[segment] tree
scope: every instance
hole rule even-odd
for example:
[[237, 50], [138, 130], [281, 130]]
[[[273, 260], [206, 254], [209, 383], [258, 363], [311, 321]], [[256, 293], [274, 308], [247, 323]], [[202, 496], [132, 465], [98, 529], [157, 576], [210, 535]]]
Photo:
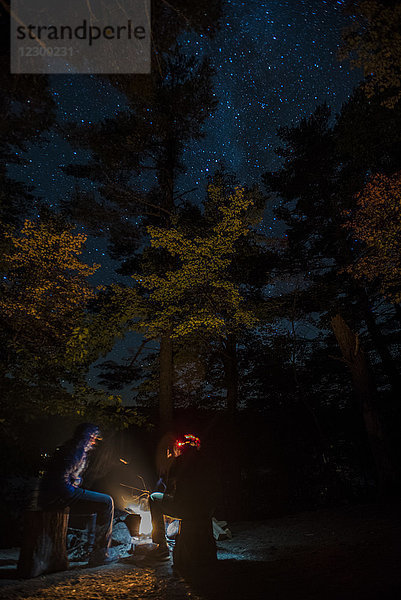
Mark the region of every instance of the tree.
[[[53, 125], [55, 118], [55, 104], [50, 92], [48, 77], [40, 75], [11, 74], [9, 68], [10, 60], [9, 51], [10, 27], [9, 2], [3, 2], [0, 8], [0, 108], [2, 116], [0, 128], [0, 268], [2, 280], [1, 298], [4, 302], [4, 286], [10, 282], [5, 279], [9, 266], [6, 256], [12, 251], [11, 242], [13, 235], [18, 236], [18, 229], [23, 225], [25, 218], [36, 218], [39, 211], [44, 205], [35, 194], [32, 186], [26, 179], [20, 180], [10, 170], [25, 163], [24, 153], [32, 143], [40, 143], [43, 139], [42, 135]], [[4, 391], [4, 398], [7, 394], [11, 380], [4, 375], [13, 369], [12, 356], [17, 359], [16, 353], [11, 351], [14, 333], [9, 317], [0, 321], [0, 376]], [[6, 430], [7, 434], [14, 434], [8, 423]], [[10, 405], [16, 400], [14, 395]], [[14, 410], [18, 413], [18, 405]], [[20, 388], [21, 396], [24, 391]], [[22, 358], [19, 352], [18, 359]]]
[[[1, 375], [7, 399], [8, 419], [13, 413], [31, 418], [36, 414], [64, 412], [79, 410], [79, 406], [72, 407], [73, 401], [62, 382], [74, 379], [65, 359], [67, 343], [75, 328], [79, 325], [88, 302], [96, 296], [96, 291], [87, 280], [97, 269], [98, 265], [89, 266], [80, 259], [86, 236], [74, 232], [58, 219], [53, 218], [47, 221], [39, 220], [34, 222], [27, 219], [20, 233], [6, 233], [10, 248], [4, 257], [4, 276], [0, 289], [0, 316], [2, 328], [6, 333], [7, 344], [3, 351]], [[13, 406], [16, 397], [20, 398], [17, 407]]]
[[393, 108], [401, 97], [401, 6], [396, 0], [354, 0], [349, 3], [348, 9], [354, 18], [353, 25], [343, 32], [343, 43], [340, 49], [340, 59], [351, 59], [351, 66], [363, 69], [365, 80], [363, 86], [368, 98], [378, 95], [386, 107]]
[[[177, 35], [185, 30], [201, 32], [205, 35], [213, 35], [217, 27], [220, 8], [220, 1], [193, 3], [184, 0], [172, 3], [156, 2], [152, 14], [152, 74], [145, 76], [113, 76], [110, 80], [118, 93], [124, 96], [126, 110], [121, 111], [116, 117], [95, 125], [74, 127], [67, 133], [73, 143], [91, 151], [92, 157], [88, 164], [71, 166], [66, 170], [77, 177], [89, 178], [97, 184], [99, 193], [86, 198], [84, 203], [78, 194], [69, 206], [74, 218], [86, 224], [95, 235], [103, 235], [108, 239], [110, 255], [122, 263], [119, 272], [127, 276], [142, 268], [158, 273], [169, 269], [168, 255], [160, 252], [147, 255], [144, 262], [141, 257], [146, 241], [147, 225], [168, 226], [181, 209], [184, 195], [189, 191], [180, 188], [178, 182], [179, 175], [184, 172], [183, 155], [190, 142], [202, 138], [202, 125], [217, 105], [212, 89], [212, 70], [208, 60], [201, 61], [183, 52], [177, 42]], [[173, 343], [167, 332], [160, 339], [159, 370], [160, 374], [159, 399], [162, 414], [166, 415], [164, 428], [168, 427], [173, 404], [172, 385]]]
[[220, 214], [220, 219], [206, 236], [198, 236], [193, 239], [188, 238], [180, 229], [148, 227], [152, 248], [164, 248], [175, 261], [178, 267], [161, 275], [136, 275], [135, 278], [140, 287], [146, 290], [148, 303], [154, 306], [151, 319], [146, 324], [146, 329], [152, 336], [161, 335], [166, 329], [170, 329], [172, 337], [183, 337], [200, 331], [225, 336], [232, 329], [242, 325], [250, 326], [255, 322], [251, 312], [244, 307], [239, 289], [233, 284], [229, 275], [229, 270], [237, 241], [249, 231], [245, 214], [253, 202], [245, 196], [243, 190], [237, 189], [226, 205], [221, 200], [221, 190], [213, 186], [209, 186], [209, 193]]
[[236, 363], [231, 371], [228, 363], [232, 353], [233, 335], [243, 328], [255, 326], [255, 316], [245, 303], [238, 285], [234, 283], [230, 272], [234, 257], [238, 250], [238, 241], [249, 233], [249, 209], [253, 203], [250, 195], [245, 195], [244, 190], [238, 189], [227, 200], [223, 198], [222, 189], [210, 184], [209, 189], [209, 201], [221, 216], [213, 222], [206, 234], [190, 238], [178, 229], [150, 227], [151, 245], [155, 248], [162, 248], [174, 259], [175, 268], [163, 275], [137, 276], [136, 280], [147, 293], [147, 301], [152, 307], [149, 321], [145, 321], [144, 325], [149, 335], [158, 336], [169, 330], [171, 339], [203, 335], [209, 338], [220, 339], [224, 345], [223, 354], [226, 376], [228, 410], [232, 412], [236, 410], [238, 380]]
[[[240, 331], [254, 326], [257, 320], [255, 316], [252, 303], [248, 301], [243, 287], [235, 279], [235, 262], [242, 249], [240, 244], [248, 234], [252, 235], [252, 226], [256, 223], [258, 210], [253, 206], [255, 198], [260, 200], [255, 192], [247, 192], [238, 188], [229, 195], [225, 195], [223, 188], [212, 184], [209, 188], [204, 211], [195, 223], [177, 219], [175, 228], [149, 226], [150, 244], [149, 253], [161, 250], [169, 255], [172, 268], [163, 274], [141, 273], [134, 276], [136, 284], [134, 289], [114, 285], [108, 302], [86, 331], [84, 344], [78, 342], [76, 351], [90, 353], [94, 343], [99, 348], [130, 329], [143, 332], [145, 341], [166, 336], [180, 345], [196, 347], [201, 354], [200, 343], [207, 343], [210, 354], [210, 345], [215, 339], [221, 344], [220, 355], [224, 355], [235, 334]], [[229, 379], [226, 362], [227, 401], [231, 412], [236, 409], [238, 381]], [[96, 341], [102, 334], [108, 328], [107, 340]], [[100, 324], [108, 316], [108, 324]], [[95, 350], [90, 359], [97, 355]]]
[[[398, 108], [391, 111], [375, 103], [375, 108], [357, 92], [345, 107], [333, 127], [329, 125], [327, 108], [320, 106], [310, 118], [291, 128], [284, 128], [279, 132], [286, 145], [279, 151], [286, 161], [278, 172], [265, 175], [265, 181], [271, 191], [278, 192], [284, 200], [277, 214], [286, 221], [289, 255], [290, 259], [289, 266], [293, 273], [295, 268], [304, 273], [305, 286], [310, 285], [309, 299], [313, 299], [315, 310], [323, 310], [326, 314], [330, 302], [334, 311], [349, 315], [353, 329], [357, 330], [365, 323], [388, 378], [396, 395], [401, 386], [400, 378], [393, 359], [376, 321], [375, 306], [384, 300], [375, 285], [362, 286], [349, 276], [343, 269], [356, 259], [356, 251], [352, 238], [342, 226], [345, 212], [355, 205], [355, 195], [362, 188], [371, 169], [394, 168], [399, 160], [399, 140], [394, 130], [394, 121], [399, 119]], [[352, 146], [349, 134], [352, 124], [354, 137]], [[352, 119], [358, 109], [359, 115], [356, 121]], [[364, 149], [359, 153], [360, 146], [364, 141]], [[379, 113], [377, 124], [375, 117]]]
[[[327, 360], [331, 344], [327, 331], [332, 316], [337, 313], [346, 314], [352, 329], [360, 334], [362, 342], [375, 357], [374, 364], [376, 379], [382, 384], [390, 383], [394, 399], [398, 397], [401, 388], [398, 364], [399, 357], [389, 350], [390, 338], [383, 335], [382, 330], [388, 318], [383, 306], [383, 299], [376, 282], [365, 282], [363, 286], [345, 270], [359, 255], [360, 245], [355, 244], [354, 237], [343, 226], [344, 212], [355, 207], [355, 194], [362, 189], [368, 175], [372, 170], [393, 169], [399, 160], [399, 135], [394, 128], [400, 114], [397, 107], [392, 111], [379, 105], [377, 100], [368, 101], [357, 91], [332, 126], [327, 107], [319, 107], [311, 117], [290, 128], [282, 128], [279, 133], [284, 143], [279, 152], [284, 159], [282, 167], [275, 173], [265, 174], [264, 179], [269, 191], [280, 195], [282, 202], [276, 214], [285, 221], [288, 244], [281, 263], [287, 272], [302, 279], [298, 301], [298, 319], [310, 324], [310, 338], [314, 335], [313, 331], [317, 326], [326, 340], [317, 358], [327, 369], [330, 361]], [[385, 402], [373, 406], [378, 413], [384, 410]], [[289, 320], [289, 312], [280, 314]]]
[[396, 466], [391, 456], [391, 450], [388, 446], [388, 436], [384, 430], [383, 424], [376, 407], [377, 399], [377, 392], [372, 376], [372, 370], [365, 353], [361, 347], [359, 337], [350, 329], [341, 316], [337, 314], [333, 318], [331, 322], [333, 330], [341, 350], [344, 361], [350, 370], [355, 391], [361, 410], [371, 450], [376, 466], [380, 493], [384, 495], [396, 492], [399, 485], [399, 470]]
[[379, 281], [380, 289], [383, 294], [394, 303], [401, 303], [401, 244], [400, 240], [401, 226], [401, 171], [391, 176], [378, 174], [371, 178], [362, 191], [356, 196], [357, 206], [354, 211], [347, 213], [349, 218], [343, 226], [350, 230], [355, 242], [363, 245], [363, 252], [345, 269], [358, 280]]
[[74, 323], [77, 312], [79, 313], [96, 294], [94, 289], [88, 284], [87, 279], [98, 269], [99, 265], [88, 266], [79, 259], [86, 236], [82, 234], [72, 232], [70, 228], [63, 227], [54, 220], [47, 223], [39, 220], [35, 222], [26, 220], [19, 236], [11, 233], [5, 235], [11, 243], [12, 249], [5, 257], [8, 267], [3, 288], [4, 295], [0, 305], [6, 316], [16, 321], [15, 329], [21, 331], [32, 330], [38, 323], [45, 333], [57, 338], [69, 334], [70, 322]]
[[21, 226], [25, 218], [31, 215], [40, 204], [32, 192], [32, 188], [28, 183], [9, 176], [9, 166], [24, 164], [23, 152], [26, 151], [29, 143], [40, 141], [41, 135], [53, 125], [55, 119], [56, 107], [50, 92], [48, 78], [43, 75], [11, 74], [9, 69], [10, 61], [9, 51], [10, 27], [9, 2], [2, 2], [0, 9], [0, 108], [2, 119], [0, 127], [0, 234], [8, 227]]

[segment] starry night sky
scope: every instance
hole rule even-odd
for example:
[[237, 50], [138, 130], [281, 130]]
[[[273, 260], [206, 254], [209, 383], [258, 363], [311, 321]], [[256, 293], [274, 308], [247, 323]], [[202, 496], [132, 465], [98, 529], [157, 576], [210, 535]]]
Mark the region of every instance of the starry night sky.
[[[326, 102], [337, 112], [360, 78], [358, 72], [350, 72], [347, 64], [340, 64], [336, 57], [342, 29], [350, 20], [342, 12], [343, 0], [249, 0], [245, 2], [226, 0], [221, 30], [212, 41], [200, 36], [189, 35], [180, 39], [183, 47], [200, 56], [209, 55], [216, 72], [214, 89], [219, 103], [217, 111], [209, 118], [204, 127], [206, 137], [187, 148], [185, 157], [187, 172], [179, 182], [183, 190], [198, 186], [203, 190], [207, 178], [221, 161], [238, 174], [239, 181], [245, 184], [259, 183], [262, 172], [277, 169], [278, 161], [273, 149], [277, 146], [276, 129], [282, 125], [290, 125], [311, 114], [317, 105]], [[118, 96], [111, 86], [95, 77], [76, 75], [68, 76], [51, 76], [53, 93], [59, 108], [59, 122], [62, 129], [64, 121], [92, 122], [124, 110], [124, 98]], [[27, 155], [28, 162], [20, 171], [21, 178], [32, 183], [39, 194], [56, 204], [61, 194], [66, 195], [73, 189], [74, 179], [63, 174], [60, 167], [82, 159], [58, 133], [51, 133], [45, 142], [32, 147]]]
[[220, 106], [207, 125], [207, 140], [194, 145], [193, 154], [202, 156], [201, 169], [196, 163], [190, 170], [190, 181], [201, 182], [203, 174], [213, 172], [214, 164], [223, 158], [229, 167], [236, 171], [241, 182], [248, 184], [258, 182], [262, 173], [267, 170], [273, 170], [279, 165], [273, 149], [277, 146], [276, 130], [279, 126], [292, 124], [311, 114], [317, 105], [326, 102], [337, 112], [360, 78], [358, 73], [350, 73], [347, 65], [340, 64], [337, 59], [337, 51], [343, 27], [350, 23], [341, 10], [343, 2], [332, 0], [291, 0], [249, 1], [228, 0], [221, 31], [213, 42], [205, 43], [201, 40], [187, 41], [187, 47], [200, 53], [207, 51], [211, 56], [216, 73], [215, 90]]
[[[226, 0], [221, 29], [213, 40], [193, 35], [182, 37], [179, 43], [191, 53], [210, 56], [215, 70], [214, 92], [219, 102], [217, 110], [205, 123], [205, 139], [190, 144], [185, 153], [186, 174], [182, 175], [179, 184], [183, 191], [197, 187], [202, 192], [197, 197], [203, 196], [207, 179], [222, 162], [237, 175], [239, 182], [247, 185], [258, 183], [263, 172], [275, 169], [280, 165], [273, 149], [279, 144], [275, 133], [279, 126], [290, 125], [311, 114], [317, 105], [326, 101], [336, 114], [361, 77], [357, 71], [350, 72], [348, 64], [339, 64], [336, 53], [341, 39], [341, 31], [350, 21], [342, 12], [343, 0], [247, 0]], [[74, 151], [56, 130], [28, 150], [25, 165], [12, 167], [10, 174], [32, 184], [36, 193], [55, 206], [72, 191], [75, 179], [62, 173], [61, 166], [81, 161], [86, 155]], [[59, 129], [68, 121], [89, 122], [112, 116], [125, 108], [124, 101], [108, 83], [87, 75], [51, 76], [52, 92], [59, 108]], [[107, 256], [104, 241], [89, 240], [87, 259], [103, 264], [97, 278], [106, 283], [116, 280], [112, 261]], [[276, 225], [265, 220], [264, 227], [274, 232]], [[120, 343], [115, 358], [123, 351], [124, 345]]]

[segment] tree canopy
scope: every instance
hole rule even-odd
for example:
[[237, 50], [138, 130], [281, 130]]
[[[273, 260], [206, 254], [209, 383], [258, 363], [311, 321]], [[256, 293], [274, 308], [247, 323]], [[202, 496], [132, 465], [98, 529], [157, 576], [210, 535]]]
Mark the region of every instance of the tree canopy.
[[391, 176], [380, 174], [374, 175], [361, 192], [356, 195], [357, 205], [354, 211], [346, 213], [350, 219], [343, 225], [350, 230], [356, 244], [359, 242], [362, 246], [361, 255], [345, 269], [359, 280], [378, 281], [382, 293], [394, 303], [399, 303], [401, 299], [401, 173], [399, 172]]
[[210, 184], [209, 189], [210, 202], [217, 208], [220, 218], [205, 235], [191, 238], [177, 228], [148, 227], [152, 247], [158, 249], [163, 248], [175, 261], [175, 269], [167, 271], [164, 275], [137, 275], [135, 278], [140, 287], [144, 289], [149, 305], [154, 307], [149, 321], [143, 324], [152, 337], [170, 329], [172, 337], [180, 337], [202, 331], [214, 335], [224, 335], [243, 326], [248, 327], [255, 324], [255, 317], [245, 306], [241, 297], [240, 288], [234, 284], [229, 274], [230, 267], [236, 251], [236, 244], [240, 238], [248, 234], [247, 210], [252, 206], [252, 199], [244, 195], [244, 190], [238, 189], [229, 197], [228, 201], [223, 201], [221, 188]]
[[340, 57], [350, 59], [352, 67], [362, 68], [365, 79], [363, 86], [368, 97], [379, 96], [383, 104], [392, 109], [401, 97], [401, 6], [398, 1], [370, 0], [354, 0], [348, 3], [349, 11], [354, 16], [354, 23], [343, 32], [343, 43], [340, 49]]

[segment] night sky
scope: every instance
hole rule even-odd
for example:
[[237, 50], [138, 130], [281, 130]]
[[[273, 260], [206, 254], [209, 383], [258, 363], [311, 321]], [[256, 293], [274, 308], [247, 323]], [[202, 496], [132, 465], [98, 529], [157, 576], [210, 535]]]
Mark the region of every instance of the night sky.
[[[217, 110], [206, 122], [204, 129], [206, 137], [188, 147], [184, 158], [187, 170], [178, 183], [182, 191], [198, 187], [200, 194], [195, 192], [193, 197], [203, 198], [207, 179], [222, 162], [236, 174], [241, 184], [259, 183], [263, 172], [277, 168], [279, 164], [274, 152], [277, 142], [276, 131], [279, 126], [290, 125], [311, 114], [317, 105], [327, 102], [335, 114], [347, 99], [360, 78], [359, 72], [350, 72], [348, 64], [340, 64], [336, 57], [343, 27], [350, 21], [342, 12], [343, 1], [327, 0], [249, 0], [245, 2], [226, 0], [221, 30], [213, 40], [193, 35], [181, 37], [181, 45], [202, 57], [205, 53], [210, 56], [216, 72], [214, 90], [219, 103]], [[12, 167], [11, 175], [30, 182], [36, 192], [54, 206], [72, 191], [75, 180], [63, 174], [61, 166], [81, 161], [86, 156], [74, 151], [58, 132], [53, 132], [27, 152], [25, 165]], [[75, 75], [57, 75], [50, 78], [54, 97], [59, 107], [59, 125], [61, 129], [66, 121], [91, 122], [113, 115], [124, 109], [124, 98], [118, 96], [110, 85], [93, 76]], [[103, 264], [96, 279], [110, 284], [116, 278], [112, 261], [107, 257], [104, 241], [89, 240], [87, 260]], [[270, 221], [270, 211], [262, 227], [275, 233], [276, 225]], [[115, 358], [123, 351], [125, 344], [120, 342]]]
[[317, 105], [327, 102], [336, 112], [347, 98], [358, 80], [358, 73], [349, 72], [348, 65], [339, 64], [336, 56], [342, 29], [349, 21], [341, 11], [343, 2], [332, 0], [247, 1], [227, 0], [226, 12], [221, 31], [213, 41], [205, 44], [202, 40], [186, 41], [190, 50], [195, 46], [200, 54], [205, 50], [211, 55], [216, 72], [215, 91], [220, 106], [207, 125], [207, 140], [194, 145], [189, 153], [202, 158], [190, 166], [189, 181], [202, 182], [202, 176], [213, 171], [215, 163], [222, 159], [238, 174], [240, 180], [246, 184], [258, 182], [262, 173], [267, 170], [274, 170], [278, 164], [274, 149], [277, 145], [276, 131], [279, 126], [292, 124], [311, 114]]
[[[351, 93], [359, 78], [358, 73], [349, 71], [348, 64], [340, 64], [336, 57], [342, 29], [350, 20], [342, 12], [343, 1], [329, 0], [249, 0], [245, 2], [226, 0], [221, 30], [212, 41], [194, 35], [182, 37], [181, 43], [191, 53], [210, 55], [215, 71], [215, 94], [219, 102], [217, 111], [211, 115], [205, 125], [206, 138], [187, 147], [186, 156], [187, 172], [179, 183], [183, 190], [198, 186], [203, 190], [206, 179], [222, 160], [229, 169], [236, 172], [240, 181], [247, 184], [260, 182], [261, 173], [279, 166], [273, 149], [277, 146], [276, 129], [282, 125], [290, 125], [311, 114], [317, 105], [327, 101], [335, 113]], [[95, 77], [78, 75], [66, 76], [51, 76], [53, 93], [59, 107], [60, 126], [65, 121], [92, 122], [124, 110], [124, 98], [117, 95], [112, 87]], [[30, 162], [22, 169], [22, 178], [31, 182], [39, 193], [54, 203], [60, 198], [60, 193], [68, 194], [74, 184], [74, 179], [63, 174], [59, 166], [83, 159], [55, 132], [45, 143], [32, 148], [27, 158]]]

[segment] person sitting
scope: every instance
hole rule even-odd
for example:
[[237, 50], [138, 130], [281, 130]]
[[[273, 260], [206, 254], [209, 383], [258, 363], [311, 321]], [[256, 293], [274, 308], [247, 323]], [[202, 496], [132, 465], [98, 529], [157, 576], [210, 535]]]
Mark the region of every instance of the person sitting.
[[149, 498], [149, 504], [152, 521], [152, 540], [157, 546], [146, 555], [148, 559], [161, 561], [166, 561], [170, 559], [165, 533], [164, 515], [180, 519], [197, 520], [210, 519], [216, 502], [216, 483], [213, 476], [213, 471], [208, 464], [200, 449], [200, 439], [192, 434], [186, 434], [182, 440], [176, 440], [172, 452], [167, 451], [172, 460], [168, 474], [164, 492], [153, 492]]
[[82, 482], [81, 476], [87, 465], [88, 454], [94, 447], [96, 443], [101, 437], [99, 427], [90, 423], [81, 423], [75, 430], [73, 437], [57, 448], [49, 462], [40, 481], [39, 492], [39, 504], [41, 508], [49, 510], [70, 507], [71, 512], [89, 514], [96, 513], [96, 528], [94, 544], [90, 552], [88, 566], [97, 566], [113, 562], [117, 557], [111, 557], [110, 550], [113, 518], [114, 514], [114, 503], [112, 497], [108, 495], [84, 489], [80, 486]]

